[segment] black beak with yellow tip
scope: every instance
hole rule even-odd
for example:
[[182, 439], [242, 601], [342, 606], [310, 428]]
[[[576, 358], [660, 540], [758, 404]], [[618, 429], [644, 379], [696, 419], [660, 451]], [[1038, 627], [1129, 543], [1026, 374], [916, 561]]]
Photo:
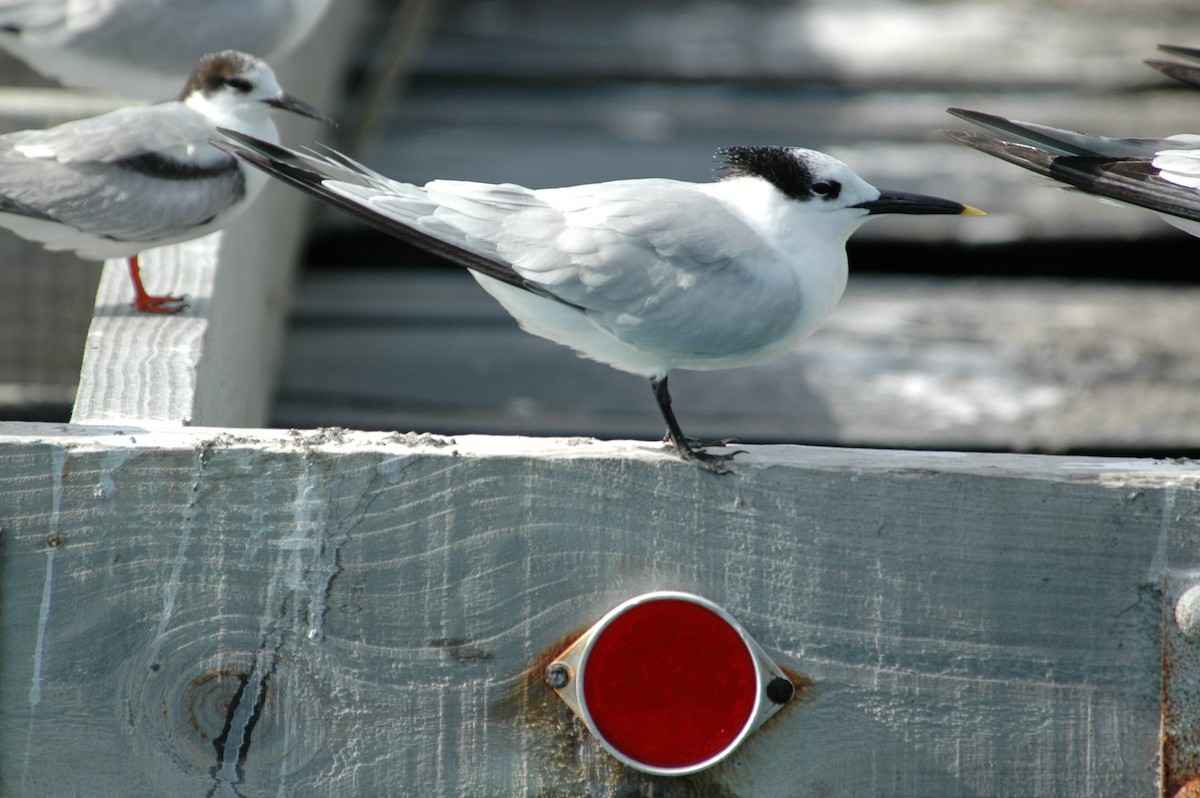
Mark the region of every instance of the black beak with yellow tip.
[[858, 203], [854, 207], [867, 210], [869, 214], [936, 214], [959, 215], [986, 215], [983, 211], [968, 205], [932, 196], [898, 191], [882, 191], [878, 198]]

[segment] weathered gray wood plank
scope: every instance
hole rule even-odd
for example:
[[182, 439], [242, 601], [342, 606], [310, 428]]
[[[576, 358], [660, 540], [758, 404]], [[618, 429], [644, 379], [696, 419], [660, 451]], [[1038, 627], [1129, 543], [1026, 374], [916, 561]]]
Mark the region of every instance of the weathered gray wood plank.
[[[676, 410], [688, 434], [776, 442], [818, 442], [873, 446], [1058, 451], [1074, 450], [1182, 453], [1200, 448], [1200, 342], [1192, 332], [1200, 312], [1200, 289], [1184, 286], [1040, 280], [956, 280], [852, 275], [846, 296], [823, 328], [791, 354], [757, 367], [712, 373], [679, 372], [671, 377]], [[526, 334], [468, 277], [457, 274], [397, 271], [312, 273], [301, 282], [272, 419], [279, 426], [337, 425], [394, 430], [655, 437], [661, 434], [661, 422], [644, 381], [578, 358], [569, 350]]]
[[434, 75], [495, 75], [510, 79], [601, 78], [680, 80], [806, 81], [839, 84], [885, 85], [1088, 86], [1112, 87], [1144, 84], [1147, 78], [1124, 67], [1121, 59], [1146, 57], [1159, 42], [1177, 42], [1192, 31], [1194, 7], [1185, 0], [1156, 0], [1134, 4], [1097, 0], [1062, 0], [1052, 3], [1016, 3], [1005, 0], [891, 0], [852, 4], [837, 0], [743, 0], [736, 2], [615, 0], [601, 5], [579, 0], [453, 0], [447, 3], [423, 66]]
[[[463, 437], [455, 440], [333, 431], [302, 433], [6, 425], [0, 438], [1, 585], [0, 790], [6, 794], [219, 794], [501, 796], [615, 795], [645, 782], [604, 755], [529, 673], [563, 636], [593, 621], [622, 599], [651, 588], [686, 588], [727, 607], [776, 659], [814, 680], [812, 694], [747, 742], [728, 765], [679, 783], [697, 794], [736, 796], [1156, 795], [1162, 638], [1160, 588], [1164, 575], [1195, 566], [1200, 537], [1200, 471], [1190, 462], [754, 447], [725, 478], [701, 472], [644, 443]], [[229, 709], [238, 694], [262, 703], [260, 712]]]

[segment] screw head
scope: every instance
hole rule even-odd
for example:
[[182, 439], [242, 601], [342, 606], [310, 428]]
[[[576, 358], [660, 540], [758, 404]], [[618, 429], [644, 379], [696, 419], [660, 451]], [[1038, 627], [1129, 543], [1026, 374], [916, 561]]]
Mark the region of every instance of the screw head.
[[1196, 585], [1185, 591], [1176, 603], [1175, 612], [1175, 621], [1181, 633], [1191, 642], [1200, 642], [1200, 585]]
[[551, 664], [547, 667], [544, 675], [544, 679], [547, 685], [553, 689], [557, 690], [566, 687], [570, 680], [571, 675], [569, 667], [559, 661]]
[[773, 703], [779, 705], [786, 704], [794, 696], [795, 688], [791, 681], [783, 677], [775, 677], [770, 681], [766, 687], [766, 694], [768, 699]]

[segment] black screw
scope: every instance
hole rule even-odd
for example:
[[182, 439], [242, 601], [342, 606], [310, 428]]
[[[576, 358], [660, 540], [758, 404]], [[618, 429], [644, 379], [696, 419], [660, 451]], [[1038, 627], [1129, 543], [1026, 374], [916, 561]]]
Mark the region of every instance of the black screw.
[[794, 686], [791, 681], [783, 677], [775, 677], [768, 684], [766, 688], [766, 695], [771, 702], [780, 705], [786, 704], [794, 696], [795, 690]]
[[553, 689], [561, 689], [569, 683], [571, 675], [570, 670], [566, 665], [560, 662], [555, 662], [548, 666], [545, 671], [544, 678], [547, 685]]

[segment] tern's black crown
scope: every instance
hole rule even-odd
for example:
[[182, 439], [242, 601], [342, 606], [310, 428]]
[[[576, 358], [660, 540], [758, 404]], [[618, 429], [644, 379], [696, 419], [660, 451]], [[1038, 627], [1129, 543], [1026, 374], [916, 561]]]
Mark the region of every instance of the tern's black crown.
[[716, 157], [723, 161], [722, 179], [741, 176], [756, 176], [768, 181], [787, 196], [800, 201], [808, 201], [817, 196], [835, 198], [840, 186], [829, 181], [819, 182], [808, 164], [793, 148], [771, 145], [758, 146], [732, 146], [719, 149]]

